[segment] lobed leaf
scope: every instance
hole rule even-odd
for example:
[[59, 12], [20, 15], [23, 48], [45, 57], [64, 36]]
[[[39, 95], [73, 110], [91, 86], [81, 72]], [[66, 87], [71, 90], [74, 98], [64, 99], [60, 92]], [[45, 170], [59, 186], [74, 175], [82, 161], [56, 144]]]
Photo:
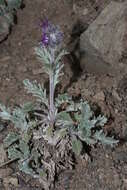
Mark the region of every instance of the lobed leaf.
[[16, 144], [13, 145], [9, 147], [8, 148], [8, 158], [12, 160], [15, 159], [23, 159], [23, 155], [19, 149], [18, 145]]
[[10, 111], [11, 113], [10, 109], [5, 107], [4, 105], [0, 104], [0, 108], [1, 112], [0, 113], [0, 117], [4, 120], [11, 120], [11, 115]]
[[60, 73], [63, 67], [63, 63], [62, 65], [58, 64], [55, 66], [54, 73], [54, 88], [59, 82], [59, 77], [63, 75], [63, 73]]
[[103, 130], [99, 130], [101, 131], [96, 131], [96, 133], [94, 135], [95, 139], [96, 139], [101, 142], [101, 143], [105, 145], [109, 145], [113, 146], [113, 145], [118, 143], [119, 141], [114, 139], [113, 137], [108, 137], [104, 134]]
[[20, 171], [24, 172], [24, 173], [29, 175], [33, 177], [36, 177], [36, 173], [35, 172], [30, 166], [29, 159], [24, 160], [22, 161], [21, 159], [18, 163], [18, 166]]
[[27, 79], [26, 78], [23, 82], [26, 90], [27, 90], [29, 94], [30, 92], [33, 96], [37, 97], [37, 99], [38, 101], [43, 103], [44, 104], [48, 107], [48, 100], [46, 94], [46, 90], [44, 89], [43, 88], [41, 85], [36, 83], [36, 81], [33, 83], [32, 83]]
[[46, 47], [35, 47], [35, 52], [37, 56], [37, 58], [41, 61], [39, 62], [43, 63], [43, 67], [46, 73], [50, 75], [50, 74], [52, 71], [52, 59], [51, 54]]
[[19, 141], [20, 137], [18, 134], [11, 132], [13, 133], [9, 133], [6, 138], [5, 138], [3, 143], [4, 143], [5, 148], [7, 148], [17, 141], [18, 139]]
[[71, 117], [70, 114], [65, 111], [63, 111], [57, 114], [57, 116], [56, 121], [57, 119], [57, 124], [64, 126], [73, 126], [74, 122]]
[[23, 154], [23, 156], [25, 159], [29, 157], [30, 153], [29, 147], [27, 143], [23, 140], [20, 140], [19, 147], [20, 150]]
[[26, 119], [27, 115], [27, 114], [23, 112], [25, 111], [21, 108], [15, 108], [12, 113], [12, 117], [11, 118], [12, 123], [14, 124], [16, 128], [19, 128], [23, 131], [28, 129], [29, 127], [28, 123]]
[[34, 110], [34, 106], [32, 102], [26, 102], [28, 103], [23, 103], [25, 104], [21, 105], [23, 112], [27, 114], [28, 113]]
[[73, 138], [72, 141], [72, 149], [73, 151], [76, 155], [80, 155], [82, 150], [83, 146], [81, 142], [81, 141], [76, 138]]
[[23, 0], [6, 0], [8, 6], [10, 10], [16, 9], [14, 10], [16, 10], [20, 8], [22, 1]]
[[69, 97], [67, 93], [63, 93], [65, 94], [59, 94], [57, 98], [55, 100], [56, 107], [60, 107], [63, 103], [71, 103], [69, 102], [73, 99], [70, 97]]

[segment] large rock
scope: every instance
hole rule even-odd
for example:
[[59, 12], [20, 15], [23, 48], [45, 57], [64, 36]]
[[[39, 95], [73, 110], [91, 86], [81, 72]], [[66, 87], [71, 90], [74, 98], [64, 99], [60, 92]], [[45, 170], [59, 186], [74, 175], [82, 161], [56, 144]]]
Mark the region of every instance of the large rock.
[[89, 71], [103, 73], [111, 72], [118, 68], [119, 63], [126, 54], [127, 52], [127, 2], [120, 3], [111, 1], [107, 6], [96, 19], [82, 35], [81, 34], [80, 41], [80, 49], [82, 53], [83, 51], [83, 57], [81, 60], [81, 66], [84, 70], [84, 68]]

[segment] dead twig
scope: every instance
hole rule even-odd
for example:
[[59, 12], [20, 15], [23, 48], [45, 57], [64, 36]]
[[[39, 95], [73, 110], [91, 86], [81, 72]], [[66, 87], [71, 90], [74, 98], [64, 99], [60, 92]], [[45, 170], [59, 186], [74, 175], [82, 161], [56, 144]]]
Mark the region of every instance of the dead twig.
[[0, 169], [1, 168], [12, 163], [13, 162], [18, 160], [20, 158], [16, 158], [11, 160], [10, 160], [0, 165]]

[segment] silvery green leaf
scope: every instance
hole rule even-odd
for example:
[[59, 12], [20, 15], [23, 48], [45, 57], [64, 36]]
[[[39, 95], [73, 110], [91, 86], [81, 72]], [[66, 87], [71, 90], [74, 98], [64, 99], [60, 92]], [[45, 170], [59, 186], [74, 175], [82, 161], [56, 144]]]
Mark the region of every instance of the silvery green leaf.
[[24, 113], [26, 113], [30, 112], [34, 110], [34, 106], [32, 102], [28, 102], [26, 103], [25, 103], [21, 106]]
[[54, 146], [63, 138], [64, 138], [67, 133], [67, 129], [65, 128], [60, 129], [53, 132], [53, 130], [51, 126], [48, 126], [46, 129], [45, 133], [42, 134], [43, 138], [47, 141], [48, 141], [48, 143]]
[[7, 148], [18, 140], [19, 140], [20, 136], [17, 134], [12, 132], [11, 134], [10, 132], [4, 140], [4, 144], [5, 148]]
[[55, 58], [54, 69], [54, 88], [56, 86], [59, 81], [59, 77], [63, 75], [63, 73], [61, 73], [62, 67], [63, 69], [63, 64], [61, 64], [61, 60], [64, 55], [68, 54], [67, 51], [63, 50], [58, 54], [58, 55], [56, 59]]
[[32, 165], [32, 167], [37, 168], [39, 168], [40, 164], [40, 162], [39, 162], [41, 154], [40, 153], [37, 149], [38, 148], [33, 148], [33, 150], [31, 152], [31, 160], [33, 160], [34, 161]]
[[101, 143], [105, 145], [109, 145], [113, 146], [113, 145], [118, 143], [119, 141], [114, 139], [113, 137], [107, 137], [103, 132], [103, 130], [99, 130], [101, 131], [96, 131], [95, 135], [94, 133], [94, 138], [101, 142]]
[[44, 47], [36, 47], [35, 49], [35, 53], [36, 53], [39, 60], [43, 63], [43, 67], [46, 73], [49, 74], [52, 72], [52, 57], [50, 51], [49, 52], [48, 48]]
[[74, 101], [70, 101], [70, 105], [69, 103], [67, 107], [66, 106], [66, 111], [69, 112], [74, 112], [78, 111], [82, 109], [81, 103], [75, 103]]
[[3, 131], [4, 127], [4, 125], [2, 124], [0, 124], [0, 132]]
[[82, 104], [82, 108], [81, 115], [82, 113], [82, 118], [85, 122], [85, 120], [89, 120], [93, 115], [93, 112], [92, 112], [90, 107], [88, 103], [89, 102], [83, 102]]
[[29, 146], [28, 145], [25, 141], [21, 140], [20, 139], [19, 148], [22, 153], [23, 153], [23, 157], [25, 158], [29, 158], [28, 157], [30, 154]]
[[12, 113], [11, 121], [13, 122], [16, 128], [20, 128], [22, 130], [27, 130], [29, 126], [28, 125], [27, 121], [26, 120], [26, 115], [23, 110], [24, 109], [19, 108], [15, 108]]
[[81, 141], [76, 138], [73, 138], [72, 141], [72, 149], [73, 151], [76, 155], [80, 155], [82, 150], [83, 146], [81, 142]]
[[32, 135], [33, 135], [31, 131], [27, 131], [27, 134], [26, 132], [22, 134], [22, 138], [24, 141], [24, 142], [28, 144], [30, 142]]
[[76, 113], [74, 113], [75, 120], [79, 123], [80, 123], [81, 119], [81, 113], [80, 115], [77, 111]]
[[8, 148], [8, 158], [11, 159], [22, 159], [23, 158], [23, 154], [21, 153], [17, 144], [15, 144], [11, 146]]
[[0, 104], [0, 111], [1, 109], [0, 113], [0, 117], [4, 120], [11, 120], [11, 116], [10, 109], [5, 107], [4, 105]]
[[79, 125], [78, 128], [80, 135], [81, 133], [82, 138], [90, 137], [91, 135], [91, 125], [87, 122], [85, 122], [84, 125]]
[[99, 115], [96, 119], [97, 120], [96, 125], [97, 126], [99, 126], [103, 127], [107, 122], [107, 118], [104, 116]]
[[30, 92], [33, 96], [37, 97], [37, 99], [38, 101], [44, 103], [48, 108], [48, 100], [46, 96], [46, 90], [44, 89], [43, 88], [41, 85], [36, 83], [36, 81], [33, 83], [32, 83], [27, 79], [26, 78], [23, 82], [26, 90], [27, 90], [29, 94]]
[[47, 48], [45, 47], [35, 47], [35, 52], [37, 55], [39, 59], [40, 60], [41, 60], [43, 64], [45, 64], [50, 65], [52, 60], [51, 55]]
[[86, 102], [85, 101], [82, 105], [81, 115], [81, 119], [79, 124], [78, 129], [82, 131], [82, 133], [84, 136], [85, 137], [89, 137], [91, 134], [91, 129], [94, 128], [97, 121], [97, 120], [96, 118], [92, 119], [93, 113], [91, 110], [91, 109], [88, 103]]
[[63, 63], [62, 65], [59, 64], [55, 66], [54, 73], [54, 88], [59, 82], [59, 77], [63, 75], [63, 73], [60, 73], [63, 67]]
[[67, 133], [67, 129], [65, 128], [61, 128], [63, 129], [56, 130], [54, 137], [55, 136], [60, 138], [60, 139], [65, 137], [65, 136]]
[[85, 142], [89, 145], [92, 145], [96, 143], [97, 142], [96, 139], [93, 138], [89, 136], [85, 136], [84, 134], [84, 136], [79, 134], [78, 136], [79, 138], [80, 139]]
[[23, 0], [6, 0], [8, 6], [10, 10], [16, 9], [20, 8], [22, 1]]
[[55, 99], [56, 107], [60, 107], [61, 105], [61, 104], [65, 103], [69, 103], [72, 99], [70, 96], [69, 97], [67, 93], [63, 93], [65, 94], [59, 94], [57, 98]]
[[[74, 114], [75, 118], [79, 124], [78, 126], [78, 130], [77, 132], [78, 136], [81, 140], [86, 142], [86, 143], [90, 145], [91, 144], [95, 144], [97, 142], [97, 138], [95, 138], [94, 133], [96, 132], [92, 132], [92, 129], [96, 127], [97, 126], [104, 126], [104, 125], [107, 121], [107, 119], [103, 116], [99, 115], [101, 116], [95, 117], [88, 103], [87, 102], [83, 103], [82, 104], [81, 117], [79, 112]], [[98, 137], [99, 139], [99, 136]]]
[[35, 172], [30, 166], [29, 159], [25, 159], [25, 160], [22, 161], [21, 159], [18, 163], [19, 170], [25, 173], [26, 174], [27, 174], [35, 178], [40, 176], [37, 176]]
[[63, 112], [59, 112], [57, 115], [57, 119], [56, 117], [57, 121], [57, 124], [60, 124], [64, 126], [72, 126], [74, 123], [70, 115], [70, 114], [65, 111], [61, 111]]

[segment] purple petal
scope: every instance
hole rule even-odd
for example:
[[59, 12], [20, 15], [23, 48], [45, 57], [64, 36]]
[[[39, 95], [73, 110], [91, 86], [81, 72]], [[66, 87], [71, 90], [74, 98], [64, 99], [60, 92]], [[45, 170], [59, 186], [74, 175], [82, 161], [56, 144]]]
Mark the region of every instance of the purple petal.
[[42, 39], [41, 41], [43, 45], [47, 45], [54, 48], [61, 43], [62, 39], [63, 39], [63, 35], [59, 28], [56, 26], [52, 24], [46, 19], [42, 24]]

